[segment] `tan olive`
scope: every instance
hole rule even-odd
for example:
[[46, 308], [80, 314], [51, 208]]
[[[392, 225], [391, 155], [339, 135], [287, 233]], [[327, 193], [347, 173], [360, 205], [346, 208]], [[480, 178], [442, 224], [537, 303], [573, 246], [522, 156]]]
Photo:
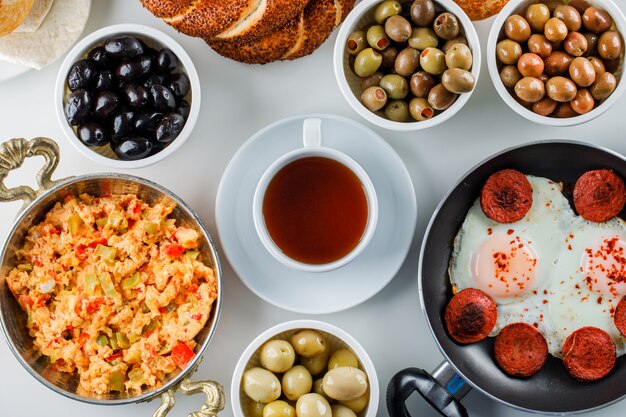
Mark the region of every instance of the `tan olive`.
[[532, 110], [533, 112], [543, 116], [548, 116], [554, 112], [557, 106], [557, 102], [548, 97], [544, 97], [544, 98], [540, 100], [532, 105]]
[[587, 38], [579, 32], [570, 32], [567, 36], [563, 43], [563, 47], [567, 53], [575, 57], [579, 57], [584, 55], [587, 50], [588, 46]]
[[411, 19], [417, 26], [421, 27], [425, 27], [431, 25], [435, 17], [436, 12], [434, 2], [431, 0], [414, 0], [411, 6], [410, 11], [410, 15]]
[[364, 395], [368, 387], [367, 377], [365, 373], [359, 369], [347, 366], [342, 366], [331, 370], [326, 373], [323, 379], [323, 388], [327, 395], [332, 398], [339, 401], [347, 401], [354, 400]]
[[522, 76], [527, 77], [532, 77], [539, 78], [544, 71], [544, 62], [539, 55], [530, 52], [522, 55], [518, 61], [517, 67]]
[[332, 417], [357, 417], [356, 413], [349, 408], [345, 406], [339, 405], [333, 405], [331, 406], [332, 412]]
[[382, 72], [377, 72], [367, 77], [361, 78], [360, 85], [362, 91], [364, 91], [373, 86], [378, 86], [380, 81], [384, 75]]
[[247, 396], [254, 401], [262, 403], [269, 403], [279, 398], [281, 394], [281, 385], [276, 376], [271, 372], [265, 369], [258, 367], [247, 370], [243, 375], [243, 389]]
[[522, 43], [527, 41], [531, 35], [531, 28], [527, 20], [523, 17], [519, 15], [515, 14], [510, 16], [505, 20], [504, 27], [505, 33], [508, 38], [517, 42]]
[[252, 417], [263, 417], [263, 411], [266, 404], [264, 403], [255, 402], [251, 401], [248, 407], [248, 412], [247, 416]]
[[564, 22], [557, 18], [551, 18], [546, 24], [544, 30], [544, 34], [547, 39], [551, 42], [557, 43], [563, 41], [567, 37], [568, 31], [567, 27]]
[[[317, 375], [326, 370], [327, 366], [329, 362], [330, 353], [330, 349], [328, 347], [324, 352], [319, 355], [315, 356], [311, 358], [304, 358], [304, 357], [300, 359], [300, 364], [304, 366], [308, 370], [311, 375]], [[384, 103], [376, 108], [371, 108], [366, 105], [370, 111], [376, 111], [382, 109], [386, 103], [387, 99], [385, 93], [385, 98]], [[379, 87], [372, 87], [380, 91], [381, 89], [384, 94], [384, 90]]]
[[574, 99], [576, 95], [578, 90], [576, 84], [571, 80], [567, 78], [559, 76], [557, 76], [550, 79], [546, 84], [546, 93], [549, 97], [558, 102], [568, 102]]
[[553, 76], [557, 75], [561, 75], [567, 73], [570, 65], [573, 59], [571, 55], [561, 51], [553, 51], [544, 61], [544, 69], [547, 74]]
[[431, 89], [428, 96], [428, 101], [431, 106], [436, 110], [445, 110], [451, 106], [457, 99], [458, 95], [447, 90], [443, 84], [438, 84]]
[[311, 375], [307, 369], [302, 365], [296, 365], [283, 374], [282, 381], [282, 392], [288, 400], [295, 401], [301, 396], [311, 391], [312, 385], [313, 383]]
[[316, 356], [322, 353], [326, 348], [327, 343], [323, 335], [314, 330], [308, 329], [303, 329], [293, 335], [290, 340], [296, 353], [301, 356], [308, 358]]
[[568, 4], [573, 7], [578, 11], [581, 16], [584, 12], [589, 6], [589, 3], [585, 0], [570, 0]]
[[548, 76], [545, 72], [538, 77], [537, 78], [545, 84], [547, 83], [547, 81], [552, 77]]
[[350, 34], [347, 41], [346, 47], [349, 53], [353, 55], [357, 54], [364, 49], [367, 45], [366, 35], [364, 31], [355, 31]]
[[447, 53], [450, 48], [455, 45], [460, 43], [466, 46], [468, 46], [468, 42], [465, 36], [461, 35], [460, 35], [455, 38], [450, 40], [447, 40], [444, 44], [442, 48], [443, 53]]
[[410, 47], [417, 49], [421, 51], [429, 47], [438, 47], [439, 39], [435, 33], [431, 28], [413, 28], [411, 35], [408, 40], [408, 43]]
[[385, 114], [388, 119], [393, 121], [400, 122], [405, 122], [409, 120], [410, 116], [408, 105], [405, 101], [401, 100], [393, 100], [389, 102], [385, 108]]
[[[387, 95], [384, 89], [378, 86], [372, 86], [367, 89], [362, 93], [361, 97], [361, 101], [366, 108], [371, 111], [378, 111], [386, 105], [387, 99]], [[312, 358], [302, 358], [304, 359], [308, 359], [310, 360], [318, 357], [322, 355], [318, 355]]]
[[393, 69], [399, 52], [398, 47], [391, 45], [379, 52], [382, 57], [382, 61], [381, 68], [386, 69]]
[[458, 20], [456, 16], [447, 12], [445, 12], [438, 15], [435, 20], [433, 24], [433, 28], [435, 32], [439, 37], [443, 39], [448, 40], [456, 38], [459, 34], [460, 30], [460, 25]]
[[596, 80], [590, 89], [591, 94], [595, 100], [603, 100], [607, 98], [612, 94], [615, 89], [617, 85], [617, 81], [614, 75], [608, 71], [604, 73], [597, 76]]
[[400, 14], [402, 10], [400, 2], [393, 0], [386, 0], [381, 3], [375, 8], [374, 13], [374, 18], [377, 23], [382, 25], [388, 17]]
[[595, 101], [589, 90], [585, 89], [580, 89], [574, 99], [570, 103], [574, 111], [579, 114], [585, 114], [591, 111], [595, 106]]
[[351, 350], [343, 348], [336, 351], [332, 354], [328, 363], [328, 370], [343, 366], [350, 366], [358, 369], [359, 363], [358, 359], [356, 356]]
[[609, 13], [602, 9], [595, 7], [588, 7], [585, 11], [582, 17], [583, 23], [585, 28], [595, 33], [601, 33], [606, 31], [610, 29], [613, 23], [613, 21]]
[[576, 31], [580, 30], [582, 23], [582, 19], [580, 13], [573, 7], [569, 5], [560, 5], [556, 7], [553, 13], [554, 17], [559, 19], [564, 22], [569, 32]]
[[622, 53], [623, 47], [622, 40], [620, 34], [614, 31], [607, 31], [602, 34], [599, 38], [597, 46], [598, 52], [601, 57], [605, 59], [615, 59], [619, 58]]
[[431, 74], [436, 75], [442, 74], [446, 70], [445, 55], [442, 51], [436, 48], [428, 48], [421, 52], [420, 57], [420, 64], [423, 70]]
[[618, 58], [616, 59], [610, 59], [612, 60], [607, 59], [603, 60], [605, 67], [606, 71], [615, 74], [620, 68], [622, 59]]
[[390, 44], [390, 40], [383, 26], [379, 25], [373, 25], [367, 30], [366, 35], [367, 42], [372, 49], [378, 50], [382, 50], [386, 48]]
[[595, 71], [597, 75], [603, 74], [606, 70], [604, 63], [600, 58], [593, 56], [595, 57], [589, 57], [587, 58], [594, 68]]
[[553, 112], [552, 117], [561, 118], [565, 118], [576, 117], [578, 114], [573, 109], [569, 101], [564, 103], [558, 103], [556, 110]]
[[272, 340], [267, 342], [261, 347], [260, 354], [260, 361], [262, 366], [269, 371], [277, 373], [283, 373], [292, 367], [295, 361], [295, 351], [289, 342], [282, 340]]
[[582, 34], [584, 35], [587, 41], [587, 49], [583, 56], [587, 57], [592, 56], [596, 56], [598, 55], [597, 50], [597, 44], [599, 37], [597, 34], [590, 32], [586, 32]]
[[365, 409], [368, 404], [369, 400], [369, 392], [366, 392], [364, 395], [354, 400], [348, 401], [340, 401], [339, 404], [347, 407], [356, 413], [359, 413]]
[[415, 97], [422, 98], [427, 98], [430, 91], [436, 84], [434, 77], [424, 71], [419, 71], [413, 75], [410, 80], [410, 90]]
[[514, 88], [518, 81], [523, 78], [519, 71], [515, 65], [507, 65], [502, 68], [500, 72], [500, 78], [505, 87], [510, 88]]
[[[447, 90], [453, 93], [460, 94], [472, 91], [475, 85], [476, 81], [474, 76], [471, 72], [457, 68], [453, 68], [445, 71], [443, 74], [441, 79], [442, 83]], [[543, 61], [539, 60], [543, 66]]]
[[408, 47], [400, 51], [395, 61], [394, 68], [396, 73], [400, 75], [405, 77], [409, 77], [416, 72], [419, 66], [420, 58], [420, 52], [412, 47]]
[[590, 61], [586, 58], [582, 57], [576, 57], [571, 63], [569, 69], [569, 73], [571, 80], [575, 82], [579, 87], [588, 87], [592, 85], [595, 81], [597, 75], [594, 67]]
[[266, 405], [263, 410], [263, 417], [296, 417], [296, 413], [295, 408], [288, 403], [279, 399], [278, 401], [274, 401]]
[[387, 94], [390, 99], [401, 99], [406, 97], [408, 93], [408, 83], [405, 77], [395, 74], [387, 74], [380, 80], [379, 86], [383, 88]]
[[473, 64], [473, 56], [471, 51], [469, 47], [461, 43], [457, 43], [450, 48], [445, 54], [445, 61], [448, 68], [459, 68], [465, 70], [470, 70]]
[[526, 10], [525, 17], [531, 27], [532, 31], [537, 32], [543, 32], [546, 23], [550, 18], [551, 16], [549, 8], [544, 4], [540, 3], [536, 3], [529, 6]]
[[[424, 98], [413, 98], [409, 103], [409, 111], [411, 115], [415, 120], [419, 121], [423, 121], [428, 120], [434, 116], [435, 112], [428, 102], [428, 100]], [[348, 366], [353, 366], [352, 364]]]
[[547, 39], [544, 35], [540, 34], [532, 34], [528, 41], [528, 47], [530, 52], [536, 54], [542, 58], [547, 58], [552, 52], [553, 47], [551, 43]]
[[396, 42], [402, 43], [408, 40], [412, 33], [412, 27], [410, 22], [405, 18], [399, 15], [394, 15], [385, 20], [385, 31], [390, 39]]
[[496, 47], [496, 52], [498, 60], [504, 64], [509, 65], [516, 64], [518, 60], [521, 56], [523, 52], [522, 48], [519, 43], [509, 39], [504, 40], [499, 42]]
[[536, 78], [532, 77], [523, 77], [515, 86], [515, 92], [518, 97], [522, 100], [529, 103], [534, 103], [542, 99], [545, 95], [545, 86], [543, 82]]
[[302, 395], [297, 401], [296, 406], [296, 413], [297, 417], [332, 417], [332, 410], [327, 400], [321, 395], [313, 393]]
[[329, 402], [334, 401], [329, 397], [327, 395], [324, 391], [323, 388], [323, 378], [319, 378], [313, 382], [312, 392], [321, 395], [329, 401]]
[[360, 77], [368, 77], [376, 72], [380, 67], [382, 63], [382, 56], [378, 52], [371, 48], [367, 48], [363, 50], [356, 56], [354, 64], [354, 73]]

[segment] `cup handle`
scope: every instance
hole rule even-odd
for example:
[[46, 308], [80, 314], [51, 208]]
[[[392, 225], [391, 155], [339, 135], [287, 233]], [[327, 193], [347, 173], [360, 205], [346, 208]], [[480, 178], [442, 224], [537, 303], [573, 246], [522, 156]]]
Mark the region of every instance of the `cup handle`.
[[304, 147], [318, 147], [322, 146], [321, 127], [321, 119], [315, 118], [309, 118], [304, 120], [303, 127], [303, 141]]
[[172, 389], [167, 390], [161, 395], [162, 403], [152, 416], [155, 417], [165, 417], [175, 405], [175, 399], [174, 394], [179, 391], [188, 396], [201, 393], [205, 394], [206, 400], [202, 405], [200, 410], [190, 413], [188, 417], [213, 417], [223, 410], [225, 402], [225, 396], [223, 388], [219, 383], [212, 381], [203, 381], [193, 382], [188, 378], [184, 378], [181, 382]]

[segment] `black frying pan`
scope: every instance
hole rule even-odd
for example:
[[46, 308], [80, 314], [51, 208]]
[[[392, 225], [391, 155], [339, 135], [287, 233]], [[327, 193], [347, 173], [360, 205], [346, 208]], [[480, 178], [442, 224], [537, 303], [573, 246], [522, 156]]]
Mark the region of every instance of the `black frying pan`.
[[[421, 304], [431, 331], [447, 362], [431, 375], [421, 369], [410, 368], [400, 372], [390, 381], [387, 396], [388, 409], [391, 417], [406, 417], [410, 415], [404, 403], [413, 391], [417, 391], [444, 416], [468, 416], [460, 401], [472, 387], [497, 401], [525, 411], [548, 414], [563, 414], [589, 411], [606, 406], [626, 396], [626, 357], [619, 358], [612, 372], [602, 380], [590, 383], [582, 383], [573, 379], [565, 369], [560, 359], [550, 356], [544, 367], [535, 375], [527, 379], [510, 378], [498, 368], [493, 359], [493, 337], [472, 345], [458, 345], [447, 334], [443, 319], [445, 308], [452, 295], [448, 274], [448, 264], [452, 250], [453, 240], [472, 204], [479, 195], [481, 187], [491, 174], [501, 169], [512, 168], [527, 174], [545, 177], [564, 183], [564, 192], [571, 204], [571, 189], [576, 180], [588, 169], [610, 168], [626, 180], [626, 158], [616, 153], [587, 143], [568, 141], [542, 141], [506, 150], [481, 163], [462, 178], [443, 200], [433, 215], [423, 241], [419, 269], [419, 283]], [[619, 215], [624, 218], [625, 210]]]

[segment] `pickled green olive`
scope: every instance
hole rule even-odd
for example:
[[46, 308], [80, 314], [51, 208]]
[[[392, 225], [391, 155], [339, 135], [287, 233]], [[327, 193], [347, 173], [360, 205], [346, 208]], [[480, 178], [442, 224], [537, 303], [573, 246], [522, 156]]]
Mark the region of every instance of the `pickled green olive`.
[[[325, 349], [322, 353], [316, 356], [309, 358], [300, 358], [300, 364], [304, 366], [308, 370], [311, 375], [317, 375], [323, 372], [327, 367], [329, 360], [330, 353], [330, 349]], [[386, 102], [386, 93], [385, 95], [385, 99], [383, 104], [379, 106], [375, 106], [374, 108], [370, 108], [367, 106], [369, 110], [374, 111], [378, 110], [383, 107]], [[379, 87], [371, 87], [380, 90], [384, 95], [384, 90]], [[379, 107], [377, 108], [374, 110], [375, 107]]]
[[358, 359], [354, 353], [348, 349], [339, 349], [333, 353], [328, 363], [328, 370], [343, 366], [349, 366], [354, 368], [358, 368], [359, 364]]
[[295, 361], [295, 351], [289, 342], [282, 340], [272, 340], [265, 343], [262, 347], [260, 353], [260, 361], [262, 366], [268, 370], [277, 373], [282, 373], [290, 369], [293, 365]]
[[545, 95], [545, 87], [544, 83], [540, 80], [536, 78], [530, 77], [523, 77], [515, 86], [515, 92], [518, 98], [524, 101], [529, 103], [533, 103], [537, 102], [542, 99]]
[[451, 106], [456, 100], [458, 96], [457, 94], [451, 92], [445, 88], [443, 84], [438, 84], [431, 89], [428, 96], [428, 101], [431, 106], [436, 110], [445, 110]]
[[591, 111], [595, 106], [595, 101], [589, 90], [585, 89], [580, 89], [577, 93], [575, 97], [570, 103], [574, 111], [579, 114], [585, 114]]
[[436, 34], [441, 38], [447, 40], [454, 39], [459, 35], [460, 27], [457, 17], [450, 13], [445, 12], [436, 17], [433, 27]]
[[408, 84], [407, 80], [403, 77], [399, 75], [395, 74], [390, 74], [383, 76], [379, 84], [379, 86], [383, 88], [389, 98], [394, 100], [401, 99], [405, 98], [408, 93]]
[[588, 87], [592, 85], [595, 81], [597, 74], [595, 69], [592, 63], [587, 59], [583, 57], [576, 57], [571, 63], [569, 69], [569, 73], [571, 80], [575, 83], [580, 87]]
[[611, 72], [605, 72], [597, 76], [596, 80], [590, 89], [591, 94], [595, 100], [603, 100], [607, 98], [612, 94], [615, 89], [617, 85], [617, 81], [615, 77]]
[[578, 32], [570, 32], [564, 41], [563, 46], [566, 52], [571, 55], [575, 57], [579, 57], [584, 55], [587, 50], [588, 46], [587, 38], [582, 34]]
[[296, 365], [283, 374], [282, 381], [282, 391], [286, 398], [291, 401], [295, 401], [301, 396], [310, 392], [313, 384], [311, 375], [307, 369], [302, 365]]
[[510, 16], [505, 20], [504, 27], [505, 33], [508, 38], [517, 42], [520, 43], [526, 42], [531, 36], [531, 28], [527, 20], [523, 17], [519, 15], [515, 14]]
[[526, 10], [525, 17], [531, 28], [533, 32], [543, 32], [546, 23], [551, 17], [550, 9], [544, 4], [540, 3], [536, 3], [529, 6]]
[[394, 68], [395, 62], [399, 52], [396, 46], [392, 45], [379, 52], [382, 56], [383, 60], [381, 66], [382, 68], [386, 69], [390, 69]]
[[551, 42], [555, 43], [563, 41], [567, 37], [568, 31], [567, 27], [563, 21], [557, 18], [551, 18], [546, 24], [544, 30], [544, 34], [547, 39]]
[[255, 402], [251, 401], [248, 407], [248, 416], [251, 417], [263, 417], [263, 411], [266, 404], [264, 403]]
[[355, 400], [365, 394], [368, 388], [368, 383], [366, 374], [360, 369], [347, 366], [341, 366], [333, 369], [327, 372], [323, 379], [323, 388], [325, 393], [330, 397], [339, 401], [348, 401]]
[[505, 87], [510, 88], [514, 88], [518, 81], [522, 79], [523, 77], [515, 65], [507, 65], [502, 68], [500, 72], [500, 78]]
[[367, 42], [371, 48], [378, 50], [382, 50], [386, 48], [390, 44], [390, 40], [385, 31], [384, 27], [380, 25], [373, 25], [367, 30], [366, 35]]
[[546, 92], [549, 97], [554, 100], [561, 103], [565, 102], [569, 102], [574, 99], [576, 95], [578, 90], [576, 84], [571, 80], [567, 78], [559, 76], [551, 78], [546, 84]]
[[369, 401], [369, 392], [367, 392], [362, 396], [355, 400], [347, 401], [339, 401], [339, 404], [347, 407], [356, 413], [359, 413], [364, 410], [367, 405]]
[[385, 109], [385, 114], [388, 119], [393, 121], [400, 122], [404, 122], [408, 121], [410, 116], [409, 111], [408, 105], [405, 101], [401, 100], [393, 100], [388, 103]]
[[382, 56], [372, 48], [366, 48], [357, 55], [355, 59], [354, 66], [354, 72], [360, 77], [368, 77], [373, 74], [378, 70], [382, 63]]
[[517, 67], [519, 71], [523, 77], [533, 77], [538, 78], [543, 74], [544, 70], [544, 62], [539, 55], [532, 53], [524, 53], [518, 61]]
[[496, 46], [496, 52], [497, 58], [502, 64], [509, 65], [516, 64], [518, 60], [521, 56], [524, 53], [520, 44], [510, 39], [506, 39], [499, 42]]
[[364, 91], [373, 86], [378, 86], [380, 81], [384, 75], [382, 72], [377, 72], [367, 77], [363, 78], [362, 78], [360, 82], [361, 90]]
[[417, 49], [421, 51], [429, 47], [437, 47], [439, 40], [437, 36], [433, 30], [429, 28], [414, 28], [408, 40], [408, 43], [410, 47]]
[[471, 72], [457, 68], [453, 68], [445, 71], [443, 74], [441, 79], [442, 83], [447, 90], [453, 93], [460, 94], [472, 91], [475, 85], [476, 81], [475, 77]]
[[306, 358], [310, 358], [321, 354], [327, 347], [327, 343], [323, 335], [314, 330], [308, 329], [304, 329], [294, 334], [290, 339], [290, 341], [294, 349], [297, 354]]
[[398, 55], [395, 61], [394, 68], [395, 72], [400, 75], [405, 77], [409, 77], [416, 72], [419, 66], [420, 58], [420, 52], [414, 48], [408, 47], [401, 51]]
[[434, 3], [432, 0], [414, 0], [411, 6], [410, 11], [410, 15], [411, 19], [417, 26], [424, 27], [431, 25], [435, 17], [436, 11]]
[[332, 413], [332, 417], [357, 417], [356, 413], [349, 408], [345, 406], [341, 405], [332, 405], [331, 407]]
[[281, 394], [281, 385], [276, 376], [271, 372], [263, 368], [255, 367], [257, 368], [252, 368], [245, 372], [243, 376], [243, 389], [247, 396], [254, 401], [262, 403], [269, 403], [279, 398]]
[[406, 42], [412, 34], [412, 27], [409, 21], [405, 18], [399, 15], [395, 15], [388, 18], [385, 22], [384, 28], [387, 35], [390, 38], [394, 41], [399, 43]]
[[328, 400], [326, 401], [334, 401], [329, 397], [327, 395], [323, 389], [323, 378], [318, 378], [320, 379], [315, 380], [313, 384], [312, 391], [310, 392], [318, 394], [322, 396]]
[[532, 111], [537, 114], [544, 116], [549, 116], [554, 112], [556, 108], [558, 103], [549, 97], [545, 97], [532, 105]]
[[434, 77], [424, 71], [418, 71], [417, 73], [413, 74], [411, 78], [409, 83], [411, 92], [415, 97], [422, 98], [427, 98], [430, 91], [436, 84]]
[[613, 23], [613, 21], [609, 13], [602, 9], [595, 7], [588, 7], [585, 11], [582, 17], [583, 24], [585, 28], [595, 33], [601, 33], [606, 31], [610, 29]]
[[374, 18], [377, 23], [382, 25], [386, 19], [392, 16], [397, 15], [401, 13], [402, 9], [400, 2], [393, 0], [386, 0], [381, 3], [375, 8], [374, 13]]
[[473, 64], [473, 56], [471, 51], [469, 47], [461, 43], [457, 43], [450, 48], [445, 54], [445, 61], [448, 68], [459, 68], [465, 70], [470, 70]]
[[441, 49], [445, 53], [446, 53], [455, 45], [460, 43], [466, 46], [468, 46], [468, 42], [465, 36], [461, 35], [460, 35], [455, 38], [450, 40], [446, 41]]
[[556, 7], [553, 13], [554, 17], [559, 19], [564, 22], [569, 32], [570, 31], [577, 31], [581, 29], [582, 23], [582, 19], [580, 13], [573, 7], [569, 5], [560, 5]]
[[619, 58], [622, 52], [623, 48], [621, 36], [617, 32], [613, 31], [607, 31], [602, 34], [599, 38], [597, 46], [598, 52], [601, 57], [608, 60], [615, 59]]
[[423, 98], [413, 98], [409, 104], [409, 111], [411, 115], [415, 120], [420, 121], [424, 121], [429, 119], [434, 116], [435, 112], [431, 105], [429, 104], [427, 99]]
[[323, 396], [313, 393], [309, 393], [298, 398], [296, 405], [296, 415], [299, 417], [332, 417], [332, 411], [329, 403]]
[[348, 53], [355, 55], [362, 51], [367, 45], [366, 35], [364, 31], [354, 31], [349, 35], [346, 46]]
[[547, 58], [551, 54], [553, 49], [553, 45], [547, 40], [544, 35], [538, 34], [532, 34], [528, 41], [528, 47], [530, 52], [538, 55], [542, 58]]
[[421, 52], [420, 57], [420, 64], [422, 69], [427, 72], [434, 75], [438, 75], [443, 73], [446, 69], [445, 54], [440, 50], [436, 48], [428, 48]]
[[296, 413], [295, 408], [288, 403], [282, 400], [278, 400], [270, 403], [265, 406], [263, 410], [263, 417], [296, 417]]

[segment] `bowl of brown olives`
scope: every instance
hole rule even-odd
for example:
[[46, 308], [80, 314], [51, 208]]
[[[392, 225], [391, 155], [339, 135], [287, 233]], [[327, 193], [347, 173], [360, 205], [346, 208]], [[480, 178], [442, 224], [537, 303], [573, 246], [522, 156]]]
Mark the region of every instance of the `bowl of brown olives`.
[[164, 33], [146, 26], [134, 24], [122, 24], [103, 28], [85, 37], [69, 53], [62, 64], [57, 78], [55, 96], [57, 117], [66, 136], [81, 153], [97, 163], [117, 168], [136, 168], [148, 166], [165, 158], [181, 147], [188, 138], [198, 117], [201, 97], [198, 75], [190, 57], [178, 43]]
[[358, 342], [346, 332], [328, 323], [312, 320], [297, 320], [279, 324], [261, 333], [244, 351], [235, 368], [231, 386], [231, 403], [235, 417], [268, 417], [277, 416], [310, 417], [374, 417], [378, 414], [379, 386], [375, 369], [368, 355]]
[[342, 94], [357, 113], [374, 124], [391, 130], [406, 131], [420, 130], [440, 124], [452, 117], [467, 103], [478, 81], [481, 63], [480, 43], [475, 28], [463, 10], [452, 0], [364, 0], [355, 6], [343, 23], [338, 34], [334, 49], [334, 71]]
[[571, 126], [587, 122], [603, 114], [620, 98], [626, 88], [626, 83], [623, 78], [625, 17], [613, 0], [511, 0], [503, 9], [494, 22], [488, 41], [488, 68], [493, 83], [503, 100], [517, 113], [534, 122], [554, 126]]

